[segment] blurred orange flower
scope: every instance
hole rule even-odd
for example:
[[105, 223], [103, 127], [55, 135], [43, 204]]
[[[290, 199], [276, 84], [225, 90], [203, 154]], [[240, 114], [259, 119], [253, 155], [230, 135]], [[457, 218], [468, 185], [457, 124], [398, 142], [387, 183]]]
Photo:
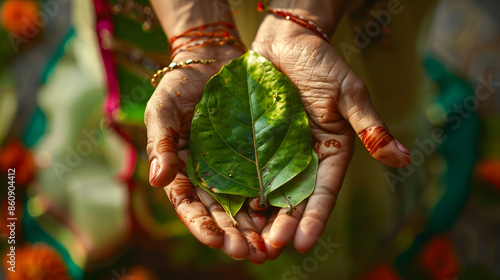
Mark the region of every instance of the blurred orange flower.
[[35, 171], [34, 163], [32, 155], [28, 149], [18, 140], [10, 140], [4, 147], [0, 149], [0, 171], [6, 175], [9, 173], [9, 169], [15, 169], [15, 179], [14, 179], [16, 187], [24, 185], [28, 183], [33, 179]]
[[6, 272], [8, 280], [63, 280], [70, 279], [66, 265], [59, 254], [52, 248], [40, 243], [31, 246], [29, 244], [17, 249], [16, 254], [15, 272], [14, 273], [7, 271], [9, 264], [5, 259], [2, 263]]
[[496, 187], [500, 190], [500, 160], [483, 160], [477, 164], [477, 169], [478, 175], [480, 179], [491, 184], [492, 185]]
[[36, 19], [36, 15], [39, 11], [39, 7], [37, 1], [27, 0], [22, 1], [16, 0], [6, 0], [3, 4], [1, 8], [1, 25], [6, 31], [11, 32], [17, 35], [25, 38], [30, 37], [26, 34], [24, 34], [29, 26], [36, 26], [34, 22]]
[[420, 258], [420, 260], [426, 271], [435, 279], [441, 280], [444, 279], [453, 279], [457, 276], [459, 269], [459, 265], [453, 245], [449, 239], [443, 236], [438, 236], [431, 240], [423, 249]]

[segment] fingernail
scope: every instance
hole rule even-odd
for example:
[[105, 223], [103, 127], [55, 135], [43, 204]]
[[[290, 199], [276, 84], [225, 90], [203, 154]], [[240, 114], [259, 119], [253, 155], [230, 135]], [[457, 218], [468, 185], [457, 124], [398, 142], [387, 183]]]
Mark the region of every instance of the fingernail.
[[267, 209], [269, 205], [266, 200], [266, 202], [265, 205], [261, 205], [261, 201], [260, 197], [256, 197], [249, 200], [249, 204], [251, 209], [255, 211], [263, 211]]
[[408, 155], [410, 155], [410, 153], [399, 141], [395, 139], [395, 143], [396, 143], [398, 149], [402, 152]]
[[150, 164], [150, 168], [149, 179], [151, 185], [154, 186], [157, 177], [158, 177], [160, 169], [160, 165], [159, 164], [158, 159], [154, 158], [151, 162]]

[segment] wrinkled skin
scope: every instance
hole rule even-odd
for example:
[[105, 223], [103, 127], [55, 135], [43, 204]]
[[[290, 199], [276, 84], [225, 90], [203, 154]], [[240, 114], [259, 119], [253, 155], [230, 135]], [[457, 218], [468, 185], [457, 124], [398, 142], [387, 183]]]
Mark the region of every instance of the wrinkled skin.
[[[323, 232], [329, 216], [334, 206], [353, 152], [355, 134], [369, 127], [384, 126], [372, 105], [366, 85], [350, 68], [332, 46], [317, 36], [309, 32], [282, 36], [274, 34], [256, 39], [251, 48], [269, 60], [296, 85], [300, 92], [302, 102], [309, 116], [311, 131], [314, 141], [313, 146], [318, 154], [320, 161], [315, 191], [309, 199], [296, 207], [297, 211], [291, 216], [286, 215], [286, 208], [272, 214], [262, 233], [266, 242], [268, 255], [272, 255], [287, 243], [293, 240], [296, 250], [303, 253], [313, 247]], [[411, 157], [399, 149], [395, 140], [371, 153], [375, 158], [392, 167], [400, 167], [411, 163]]]
[[[383, 125], [373, 107], [365, 84], [349, 67], [329, 44], [307, 30], [293, 26], [285, 33], [259, 32], [251, 48], [269, 60], [294, 83], [299, 90], [302, 102], [309, 116], [314, 148], [320, 157], [315, 191], [307, 200], [295, 207], [292, 215], [286, 215], [287, 209], [269, 209], [264, 212], [256, 212], [250, 207], [244, 207], [235, 217], [239, 224], [235, 227], [220, 205], [216, 203], [210, 195], [200, 190], [195, 190], [186, 180], [185, 172], [182, 167], [188, 156], [189, 128], [194, 109], [201, 96], [205, 83], [230, 59], [242, 54], [227, 47], [216, 64], [206, 65], [193, 65], [167, 73], [150, 100], [146, 109], [145, 120], [148, 132], [148, 154], [151, 161], [158, 160], [161, 168], [151, 168], [151, 184], [157, 187], [164, 187], [181, 220], [198, 240], [211, 247], [220, 248], [227, 254], [236, 259], [246, 258], [255, 263], [261, 263], [279, 256], [285, 244], [292, 241], [298, 252], [306, 252], [314, 246], [324, 230], [327, 220], [334, 206], [353, 152], [355, 135], [366, 128]], [[411, 157], [400, 149], [394, 140], [372, 152], [373, 157], [392, 167], [400, 167], [410, 163]], [[158, 153], [158, 142], [169, 135], [168, 127], [180, 132], [178, 158], [175, 152]], [[174, 61], [178, 62], [193, 58], [209, 59], [200, 48], [177, 56]], [[252, 200], [248, 205], [259, 205]], [[265, 28], [266, 20], [260, 28]]]

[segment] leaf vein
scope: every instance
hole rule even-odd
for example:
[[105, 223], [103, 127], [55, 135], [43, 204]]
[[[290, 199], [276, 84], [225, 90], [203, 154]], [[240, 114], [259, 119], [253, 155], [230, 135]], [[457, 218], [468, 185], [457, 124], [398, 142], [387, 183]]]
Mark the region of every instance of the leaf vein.
[[[216, 128], [214, 123], [210, 114], [208, 114], [209, 118], [210, 121], [214, 130], [218, 135], [223, 142], [235, 153], [240, 156], [249, 161], [254, 163], [256, 162], [252, 160], [237, 152], [234, 148], [230, 146], [227, 142], [222, 136]], [[206, 104], [209, 104], [212, 97], [212, 91], [209, 95], [209, 102]]]
[[263, 170], [265, 169], [271, 160], [272, 159], [274, 158], [281, 148], [283, 144], [286, 140], [291, 129], [292, 124], [295, 117], [294, 111], [295, 109], [294, 102], [293, 98], [291, 98], [292, 108], [292, 118], [290, 121], [290, 125], [289, 123], [288, 129], [283, 141], [280, 144], [280, 145], [277, 149], [273, 155], [268, 161], [262, 169]]
[[202, 161], [206, 163], [209, 167], [217, 173], [226, 178], [240, 185], [250, 188], [250, 189], [259, 190], [258, 188], [254, 188], [245, 184], [239, 182], [227, 176], [226, 176], [213, 167], [209, 162], [204, 159], [201, 153], [201, 151], [199, 147], [199, 141], [196, 141], [197, 146], [198, 150], [197, 148], [198, 154], [202, 157], [200, 157]]

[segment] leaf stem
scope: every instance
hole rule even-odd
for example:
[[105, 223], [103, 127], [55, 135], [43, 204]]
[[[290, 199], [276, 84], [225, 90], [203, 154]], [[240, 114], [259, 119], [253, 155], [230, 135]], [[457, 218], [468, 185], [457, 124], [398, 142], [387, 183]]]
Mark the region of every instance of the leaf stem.
[[232, 215], [233, 214], [227, 213], [226, 213], [228, 216], [232, 221], [234, 226], [237, 227], [239, 224]]
[[280, 187], [280, 189], [282, 193], [285, 200], [289, 207], [289, 209], [286, 213], [286, 214], [291, 215], [293, 212], [293, 206], [286, 195], [282, 187]]

